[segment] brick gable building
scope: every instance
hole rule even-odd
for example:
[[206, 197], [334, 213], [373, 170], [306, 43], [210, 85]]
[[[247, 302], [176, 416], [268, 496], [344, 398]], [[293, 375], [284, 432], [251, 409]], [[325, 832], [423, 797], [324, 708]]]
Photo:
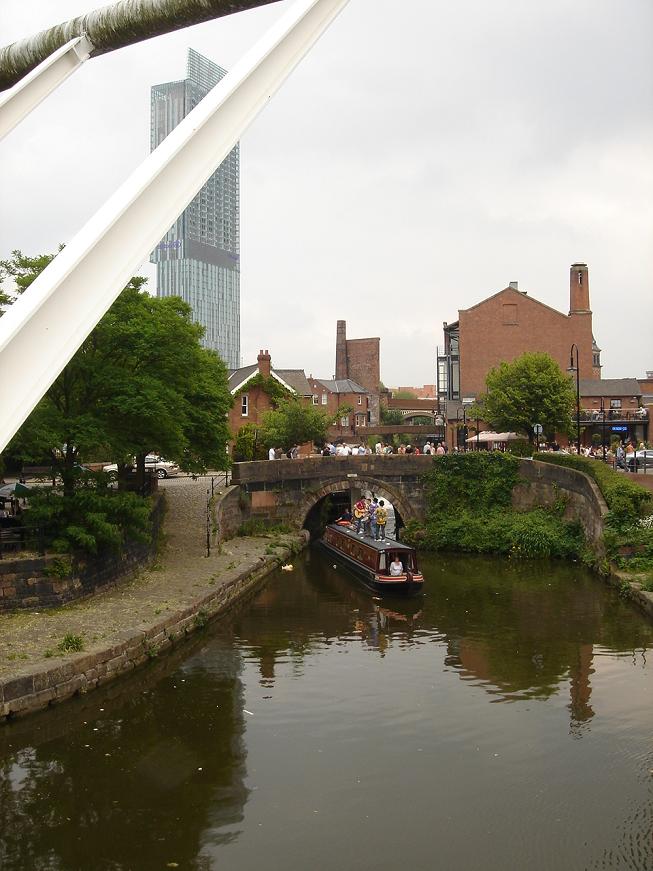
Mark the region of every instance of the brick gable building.
[[576, 344], [579, 350], [580, 378], [585, 379], [599, 379], [601, 370], [600, 351], [593, 336], [589, 289], [589, 272], [586, 264], [575, 263], [570, 268], [569, 309], [568, 315], [556, 310], [519, 290], [516, 282], [466, 310], [459, 310], [458, 322], [444, 325], [444, 353], [438, 355], [438, 398], [453, 400], [472, 399], [485, 390], [485, 380], [489, 371], [504, 361], [511, 361], [527, 352], [546, 352], [555, 360], [564, 372], [569, 365], [571, 344]]

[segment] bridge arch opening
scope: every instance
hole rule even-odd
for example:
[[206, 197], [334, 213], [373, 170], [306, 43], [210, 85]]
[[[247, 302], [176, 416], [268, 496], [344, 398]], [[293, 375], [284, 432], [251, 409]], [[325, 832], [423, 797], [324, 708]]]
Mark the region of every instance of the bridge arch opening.
[[399, 537], [402, 527], [415, 515], [412, 507], [403, 497], [381, 482], [373, 480], [357, 480], [353, 481], [345, 480], [327, 484], [306, 498], [302, 506], [303, 522], [301, 526], [309, 532], [312, 540], [321, 537], [327, 524], [333, 522], [358, 499], [360, 494], [370, 497], [378, 497], [391, 505], [394, 512], [394, 529], [388, 528], [389, 535]]

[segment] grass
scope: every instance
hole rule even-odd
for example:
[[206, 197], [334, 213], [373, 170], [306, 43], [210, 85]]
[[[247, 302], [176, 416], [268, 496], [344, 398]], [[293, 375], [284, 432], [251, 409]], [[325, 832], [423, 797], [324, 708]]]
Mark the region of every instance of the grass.
[[65, 654], [66, 653], [79, 652], [83, 650], [83, 640], [81, 636], [73, 633], [67, 633], [57, 646], [58, 651]]

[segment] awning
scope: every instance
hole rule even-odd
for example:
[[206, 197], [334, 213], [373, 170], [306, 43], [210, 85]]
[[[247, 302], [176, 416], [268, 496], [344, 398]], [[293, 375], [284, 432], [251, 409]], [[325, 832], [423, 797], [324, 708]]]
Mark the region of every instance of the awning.
[[466, 443], [472, 443], [477, 441], [485, 443], [504, 442], [522, 439], [526, 437], [512, 432], [497, 433], [490, 431], [482, 431], [477, 435], [467, 438]]

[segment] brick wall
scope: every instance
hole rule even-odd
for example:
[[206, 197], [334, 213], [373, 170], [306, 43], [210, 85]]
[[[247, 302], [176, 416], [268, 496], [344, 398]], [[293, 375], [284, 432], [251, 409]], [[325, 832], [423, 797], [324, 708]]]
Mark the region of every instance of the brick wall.
[[484, 392], [487, 372], [504, 361], [511, 361], [526, 352], [545, 352], [552, 356], [564, 372], [569, 365], [571, 344], [576, 343], [579, 349], [580, 377], [586, 380], [597, 376], [593, 366], [592, 337], [592, 312], [579, 312], [565, 315], [511, 288], [507, 288], [470, 309], [459, 311], [461, 394], [462, 398]]
[[41, 557], [19, 557], [0, 560], [0, 611], [59, 606], [76, 599], [91, 595], [101, 589], [105, 589], [142, 568], [153, 557], [164, 508], [163, 497], [158, 497], [151, 516], [153, 539], [151, 544], [129, 543], [120, 554], [105, 553], [101, 558], [90, 558], [82, 564], [73, 565], [73, 571], [64, 577], [60, 576], [66, 563], [61, 556], [51, 554]]

